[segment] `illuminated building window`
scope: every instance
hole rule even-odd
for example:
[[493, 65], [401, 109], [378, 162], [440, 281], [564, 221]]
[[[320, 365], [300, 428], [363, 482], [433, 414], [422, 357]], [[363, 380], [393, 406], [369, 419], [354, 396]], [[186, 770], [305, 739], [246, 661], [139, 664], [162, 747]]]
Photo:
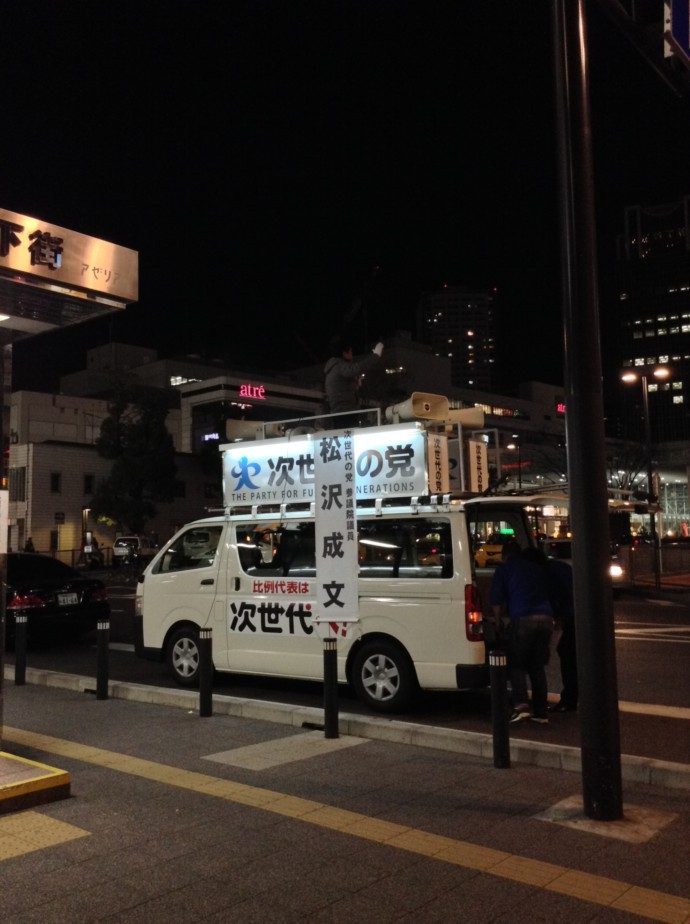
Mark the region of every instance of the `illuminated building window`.
[[654, 392], [658, 391], [658, 384], [654, 383], [650, 383], [648, 386], [648, 391], [650, 392]]
[[684, 396], [682, 395], [674, 395], [673, 398], [673, 403], [676, 404], [683, 404], [684, 402]]
[[633, 334], [633, 339], [642, 339], [643, 335], [642, 331], [635, 331]]
[[660, 355], [658, 359], [658, 363], [664, 364], [669, 362], [669, 356], [667, 355]]
[[665, 336], [668, 332], [666, 328], [658, 328], [657, 331], [657, 335], [661, 336]]
[[672, 389], [675, 390], [682, 390], [683, 388], [683, 382], [681, 381], [676, 381], [672, 382]]

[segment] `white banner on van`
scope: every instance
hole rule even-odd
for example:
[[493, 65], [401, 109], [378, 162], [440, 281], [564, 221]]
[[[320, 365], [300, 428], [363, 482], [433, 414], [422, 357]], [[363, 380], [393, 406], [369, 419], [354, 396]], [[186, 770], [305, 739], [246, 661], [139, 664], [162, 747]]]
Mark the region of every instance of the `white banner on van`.
[[354, 622], [358, 620], [358, 548], [356, 518], [355, 465], [354, 437], [351, 430], [325, 432], [314, 437], [315, 481], [316, 499], [315, 510], [316, 616], [317, 622], [335, 623]]
[[487, 459], [487, 445], [483, 441], [473, 440], [468, 441], [469, 477], [469, 489], [474, 493], [482, 493], [489, 487], [488, 457]]
[[[315, 464], [319, 442], [325, 434], [317, 434], [286, 439], [241, 442], [223, 445], [223, 473], [224, 505], [229, 506], [307, 502], [315, 501]], [[434, 465], [438, 481], [437, 459], [427, 460], [427, 434], [416, 424], [365, 428], [354, 431], [353, 467], [355, 500], [423, 495], [429, 494], [429, 470]]]

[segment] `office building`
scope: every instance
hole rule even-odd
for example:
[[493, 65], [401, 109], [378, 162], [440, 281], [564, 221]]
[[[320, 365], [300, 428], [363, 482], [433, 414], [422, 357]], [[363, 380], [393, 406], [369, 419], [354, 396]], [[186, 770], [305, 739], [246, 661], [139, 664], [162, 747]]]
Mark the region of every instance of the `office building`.
[[417, 335], [419, 340], [430, 345], [437, 356], [444, 356], [450, 359], [452, 384], [460, 388], [474, 388], [489, 392], [495, 384], [495, 320], [494, 305], [495, 291], [474, 290], [466, 287], [445, 285], [440, 289], [423, 293], [419, 303], [417, 317]]
[[642, 422], [643, 418], [641, 387], [620, 385], [620, 371], [627, 369], [639, 369], [660, 365], [670, 366], [672, 374], [667, 382], [649, 381], [649, 416], [654, 444], [689, 439], [690, 433], [690, 195], [665, 205], [627, 207], [624, 214], [624, 232], [618, 237], [616, 273], [618, 308], [618, 328], [613, 362], [610, 367], [612, 420], [610, 429], [613, 435], [643, 440]]

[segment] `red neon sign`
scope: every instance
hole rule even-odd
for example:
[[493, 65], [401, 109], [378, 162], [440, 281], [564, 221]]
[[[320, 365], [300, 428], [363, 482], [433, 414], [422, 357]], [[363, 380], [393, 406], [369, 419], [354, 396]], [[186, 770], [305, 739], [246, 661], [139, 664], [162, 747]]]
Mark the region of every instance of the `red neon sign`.
[[559, 414], [565, 414], [566, 412], [566, 406], [565, 402], [557, 402], [556, 405], [556, 412]]
[[239, 397], [265, 400], [265, 386], [263, 385], [242, 384], [239, 389]]

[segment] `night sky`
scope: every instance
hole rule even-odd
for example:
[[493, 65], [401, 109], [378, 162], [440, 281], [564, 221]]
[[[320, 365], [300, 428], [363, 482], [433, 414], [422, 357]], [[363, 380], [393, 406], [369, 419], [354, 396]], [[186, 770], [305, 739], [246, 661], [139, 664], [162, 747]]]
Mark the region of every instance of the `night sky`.
[[[10, 0], [4, 6], [0, 45], [3, 139], [0, 149], [0, 206], [136, 249], [140, 254], [140, 301], [111, 323], [115, 339], [157, 347], [163, 355], [195, 353], [253, 370], [287, 368], [326, 359], [327, 343], [359, 294], [366, 292], [368, 338], [385, 337], [398, 328], [413, 330], [419, 292], [445, 283], [498, 287], [504, 389], [528, 378], [561, 381], [560, 279], [550, 1], [483, 0], [479, 3], [360, 0], [289, 2], [181, 0], [104, 3], [62, 2], [38, 6]], [[690, 192], [690, 103], [675, 96], [591, 3], [592, 97], [603, 321], [613, 317], [612, 258], [625, 204], [668, 202]], [[100, 322], [17, 345], [15, 387], [55, 388], [59, 373], [83, 367], [84, 347], [106, 342], [110, 323]], [[364, 322], [361, 312], [353, 321], [356, 344], [363, 348]]]

